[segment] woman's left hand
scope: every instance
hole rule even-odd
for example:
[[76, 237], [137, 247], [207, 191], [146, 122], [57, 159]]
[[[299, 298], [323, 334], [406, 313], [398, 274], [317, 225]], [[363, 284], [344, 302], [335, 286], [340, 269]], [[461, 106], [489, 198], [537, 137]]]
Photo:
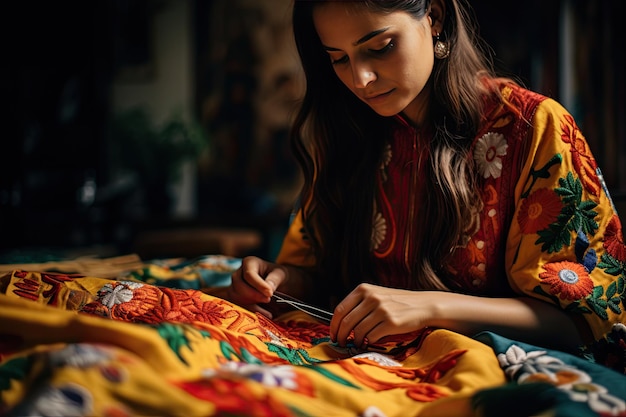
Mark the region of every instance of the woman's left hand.
[[581, 344], [581, 335], [571, 318], [558, 307], [542, 301], [523, 296], [505, 298], [485, 297], [442, 291], [415, 291], [389, 288], [370, 284], [360, 284], [335, 308], [333, 318], [330, 325], [330, 338], [341, 346], [345, 346], [350, 335], [354, 331], [354, 344], [358, 347], [377, 342], [387, 336], [407, 333], [427, 327], [448, 329], [469, 336], [485, 330], [496, 332], [504, 336], [560, 349], [571, 349]]
[[390, 288], [369, 284], [360, 284], [335, 308], [333, 318], [330, 325], [330, 332], [331, 340], [335, 341], [341, 346], [345, 346], [349, 336], [354, 330], [354, 344], [359, 347], [376, 342], [386, 336], [394, 334], [401, 334], [417, 330], [425, 326], [433, 311], [426, 294], [432, 294], [432, 292], [420, 292]]

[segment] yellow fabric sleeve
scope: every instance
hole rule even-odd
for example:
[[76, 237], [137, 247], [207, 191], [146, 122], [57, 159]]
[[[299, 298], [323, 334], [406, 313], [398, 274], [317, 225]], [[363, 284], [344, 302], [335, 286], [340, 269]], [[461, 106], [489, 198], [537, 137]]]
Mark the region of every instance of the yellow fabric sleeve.
[[302, 216], [302, 210], [299, 209], [293, 219], [283, 240], [282, 245], [275, 263], [293, 265], [303, 267], [311, 267], [315, 265], [315, 258], [313, 254], [311, 245], [309, 240], [305, 239], [304, 230], [304, 226]]
[[568, 312], [584, 318], [597, 341], [609, 333], [614, 325], [626, 323], [624, 295], [625, 274], [624, 267], [626, 263], [621, 224], [589, 146], [571, 115], [556, 101], [548, 99], [539, 105], [533, 117], [528, 158], [524, 164], [515, 192], [515, 215], [508, 235], [506, 259], [509, 283], [516, 291], [559, 305]]

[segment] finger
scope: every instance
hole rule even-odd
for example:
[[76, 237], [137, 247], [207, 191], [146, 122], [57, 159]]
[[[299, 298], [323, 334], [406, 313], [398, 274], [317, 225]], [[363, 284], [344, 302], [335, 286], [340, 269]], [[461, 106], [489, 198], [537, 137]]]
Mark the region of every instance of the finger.
[[260, 302], [259, 299], [264, 298], [260, 293], [241, 281], [234, 282], [227, 288], [226, 295], [228, 300], [232, 302], [241, 306], [245, 306]]
[[356, 326], [354, 330], [354, 345], [360, 347], [365, 347], [369, 344], [378, 341], [380, 337], [378, 336], [379, 330], [382, 326], [382, 321], [374, 321], [373, 315], [369, 315]]
[[242, 264], [242, 276], [241, 274], [242, 281], [264, 296], [266, 298], [261, 302], [269, 302], [269, 299], [273, 293], [273, 288], [265, 281], [266, 267], [264, 263], [259, 259], [256, 258]]
[[[335, 308], [333, 312], [333, 317], [330, 324], [330, 334], [331, 340], [337, 342], [340, 329], [345, 326], [344, 320], [349, 313], [361, 302], [362, 298], [353, 291], [345, 297]], [[348, 334], [352, 330], [351, 326]]]
[[[345, 346], [349, 337], [353, 331], [370, 313], [370, 311], [366, 309], [363, 302], [361, 301], [352, 308], [339, 319], [336, 325], [335, 340], [340, 346]], [[331, 325], [336, 320], [334, 315]], [[353, 305], [352, 301], [346, 305]]]
[[232, 274], [232, 280], [227, 292], [228, 299], [240, 305], [245, 305], [263, 302], [267, 302], [268, 301], [267, 297], [249, 284], [243, 277], [243, 271], [239, 269]]
[[265, 281], [271, 288], [271, 290], [270, 297], [278, 287], [282, 284], [286, 277], [286, 271], [282, 268], [277, 267], [270, 271], [265, 277]]

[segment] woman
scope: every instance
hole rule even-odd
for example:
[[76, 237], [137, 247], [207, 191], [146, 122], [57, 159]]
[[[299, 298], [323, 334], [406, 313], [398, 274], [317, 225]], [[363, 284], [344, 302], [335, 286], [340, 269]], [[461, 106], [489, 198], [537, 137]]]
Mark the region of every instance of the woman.
[[571, 116], [557, 102], [527, 90], [506, 79], [496, 77], [462, 0], [295, 1], [292, 24], [307, 83], [306, 93], [292, 129], [293, 145], [304, 174], [300, 208], [296, 213], [275, 264], [250, 256], [233, 276], [226, 298], [270, 316], [261, 304], [268, 303], [276, 289], [335, 309], [330, 328], [331, 339], [342, 346], [349, 342], [359, 347], [386, 337], [430, 327], [444, 328], [469, 335], [486, 329], [527, 342], [569, 350], [582, 346], [608, 346], [623, 336], [626, 306], [624, 284], [626, 257], [620, 223], [587, 144]]

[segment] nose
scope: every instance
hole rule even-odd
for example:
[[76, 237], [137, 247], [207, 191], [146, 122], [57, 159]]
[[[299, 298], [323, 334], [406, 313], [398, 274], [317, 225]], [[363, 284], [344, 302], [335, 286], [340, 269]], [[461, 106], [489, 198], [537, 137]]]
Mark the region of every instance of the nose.
[[376, 80], [377, 76], [374, 70], [370, 67], [366, 65], [360, 64], [355, 64], [353, 67], [353, 78], [354, 84], [356, 88], [364, 88], [368, 86], [372, 82]]

